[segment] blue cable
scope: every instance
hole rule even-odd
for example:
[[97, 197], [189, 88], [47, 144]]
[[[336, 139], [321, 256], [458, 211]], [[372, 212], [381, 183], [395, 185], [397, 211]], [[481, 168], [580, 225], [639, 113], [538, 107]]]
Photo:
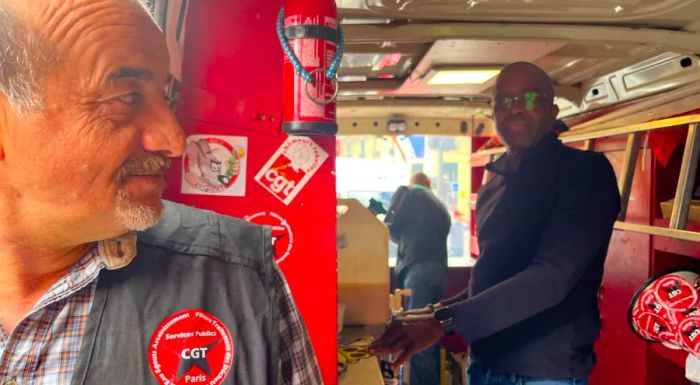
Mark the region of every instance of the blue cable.
[[[284, 8], [279, 11], [276, 29], [279, 41], [285, 54], [289, 59], [294, 68], [296, 73], [308, 83], [313, 82], [313, 77], [303, 66], [291, 47], [284, 33], [284, 19], [285, 15]], [[344, 53], [344, 35], [340, 26], [338, 23], [338, 40], [336, 54], [330, 66], [326, 72], [326, 77], [329, 79], [335, 78]]]

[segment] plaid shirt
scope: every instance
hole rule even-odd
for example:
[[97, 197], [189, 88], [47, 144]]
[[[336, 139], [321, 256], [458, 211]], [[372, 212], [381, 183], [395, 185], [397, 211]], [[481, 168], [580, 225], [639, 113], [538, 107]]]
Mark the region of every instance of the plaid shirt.
[[[136, 235], [127, 235], [120, 238], [100, 242], [73, 266], [70, 272], [54, 284], [43, 296], [28, 315], [22, 320], [11, 334], [0, 323], [0, 385], [70, 385], [73, 370], [77, 361], [83, 336], [86, 329], [90, 310], [96, 289], [99, 272], [103, 269], [114, 270], [128, 265], [136, 255]], [[300, 317], [288, 286], [280, 270], [276, 267], [275, 282], [279, 306], [280, 360], [279, 384], [310, 385], [323, 384], [314, 352], [303, 321]]]

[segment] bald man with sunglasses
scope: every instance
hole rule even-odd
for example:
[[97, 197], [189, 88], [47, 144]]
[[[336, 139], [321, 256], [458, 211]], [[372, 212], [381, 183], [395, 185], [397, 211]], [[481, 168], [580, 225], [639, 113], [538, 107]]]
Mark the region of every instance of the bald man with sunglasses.
[[377, 353], [400, 353], [394, 365], [399, 365], [413, 354], [435, 344], [443, 335], [457, 332], [471, 344], [470, 385], [544, 385], [585, 384], [595, 362], [593, 346], [600, 329], [597, 294], [602, 278], [605, 257], [620, 203], [615, 174], [608, 160], [602, 154], [565, 147], [557, 138], [553, 128], [559, 108], [553, 103], [554, 87], [546, 72], [531, 63], [519, 62], [504, 67], [496, 82], [492, 103], [497, 132], [507, 149], [505, 154], [486, 167], [495, 176], [480, 189], [477, 201], [476, 218], [480, 256], [473, 270], [469, 288], [457, 296], [409, 313], [392, 321], [383, 336], [370, 347]]

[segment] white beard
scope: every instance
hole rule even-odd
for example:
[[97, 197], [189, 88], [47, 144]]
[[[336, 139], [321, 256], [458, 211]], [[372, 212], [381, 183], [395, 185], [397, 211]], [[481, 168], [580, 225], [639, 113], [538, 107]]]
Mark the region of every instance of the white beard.
[[159, 220], [162, 214], [162, 210], [154, 207], [147, 206], [134, 202], [126, 191], [122, 189], [118, 191], [116, 213], [119, 223], [130, 231], [143, 231], [155, 225]]

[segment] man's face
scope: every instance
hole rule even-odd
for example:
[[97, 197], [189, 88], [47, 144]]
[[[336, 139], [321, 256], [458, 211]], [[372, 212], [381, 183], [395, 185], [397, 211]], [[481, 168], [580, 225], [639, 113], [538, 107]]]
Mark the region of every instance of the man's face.
[[558, 111], [552, 102], [551, 88], [543, 83], [547, 80], [534, 75], [532, 69], [528, 67], [511, 67], [504, 70], [498, 78], [492, 102], [495, 122], [498, 135], [510, 150], [523, 150], [529, 148], [546, 136], [552, 129], [552, 125]]
[[5, 157], [0, 163], [0, 174], [9, 189], [8, 199], [14, 204], [14, 214], [23, 217], [36, 216], [50, 226], [63, 226], [57, 230], [78, 233], [77, 237], [93, 240], [119, 235], [127, 230], [141, 230], [155, 224], [162, 210], [161, 196], [165, 186], [164, 173], [169, 164], [169, 157], [180, 156], [184, 149], [184, 136], [164, 98], [164, 88], [168, 73], [168, 54], [164, 39], [145, 11], [129, 0], [73, 1], [43, 1], [37, 24], [50, 46], [56, 49], [60, 61], [56, 69], [50, 72], [44, 84], [44, 108], [42, 112], [19, 117], [5, 106], [5, 124], [1, 126], [2, 134], [1, 142]]

